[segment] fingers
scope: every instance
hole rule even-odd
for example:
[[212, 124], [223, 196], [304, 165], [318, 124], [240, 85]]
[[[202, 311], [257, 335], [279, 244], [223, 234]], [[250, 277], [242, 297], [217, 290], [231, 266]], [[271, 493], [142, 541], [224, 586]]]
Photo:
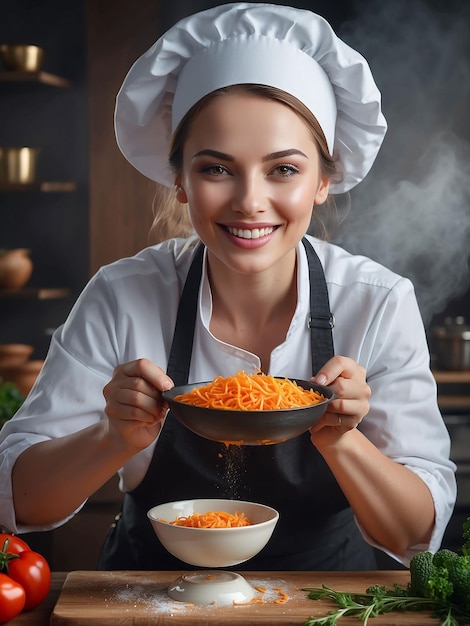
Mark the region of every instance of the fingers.
[[108, 433], [113, 446], [117, 449], [131, 455], [149, 446], [160, 433], [168, 408], [161, 395], [163, 391], [173, 387], [173, 381], [156, 365], [147, 359], [139, 359], [117, 366], [110, 381], [102, 390], [106, 401], [105, 412], [108, 418]]
[[321, 385], [330, 385], [340, 377], [343, 379], [352, 379], [365, 380], [366, 374], [364, 368], [353, 360], [347, 357], [336, 355], [329, 360], [319, 371], [316, 376], [311, 379]]
[[326, 363], [312, 380], [321, 384], [327, 385], [335, 392], [335, 399], [330, 402], [322, 418], [311, 430], [312, 434], [317, 432], [327, 426], [340, 435], [356, 427], [362, 420], [369, 410], [369, 400], [371, 391], [366, 379], [366, 373], [363, 367], [348, 357], [335, 356]]
[[171, 389], [174, 385], [172, 379], [165, 374], [162, 369], [149, 360], [143, 358], [123, 364], [123, 365], [115, 369], [119, 376], [119, 370], [121, 370], [123, 375], [132, 378], [140, 378], [146, 381], [157, 390], [161, 392]]
[[123, 420], [138, 420], [150, 422], [165, 415], [167, 408], [160, 393], [173, 387], [173, 381], [158, 366], [146, 359], [139, 359], [119, 366], [115, 369], [112, 380], [104, 387], [103, 393], [106, 400], [106, 414], [111, 418], [117, 418]]

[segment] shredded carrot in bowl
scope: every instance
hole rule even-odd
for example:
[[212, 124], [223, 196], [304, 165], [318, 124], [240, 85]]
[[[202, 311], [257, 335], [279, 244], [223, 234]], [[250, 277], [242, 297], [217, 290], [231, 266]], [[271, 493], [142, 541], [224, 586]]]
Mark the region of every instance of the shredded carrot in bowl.
[[262, 374], [248, 374], [240, 370], [236, 375], [228, 377], [217, 376], [210, 384], [194, 388], [189, 392], [175, 396], [174, 400], [187, 404], [207, 408], [248, 411], [288, 409], [311, 406], [326, 399], [322, 394], [312, 389], [305, 389], [294, 381], [287, 378], [279, 378]]
[[227, 528], [242, 527], [252, 525], [252, 523], [249, 518], [247, 518], [243, 512], [230, 513], [223, 511], [209, 511], [202, 514], [196, 512], [187, 516], [180, 516], [169, 523], [173, 525], [197, 528]]

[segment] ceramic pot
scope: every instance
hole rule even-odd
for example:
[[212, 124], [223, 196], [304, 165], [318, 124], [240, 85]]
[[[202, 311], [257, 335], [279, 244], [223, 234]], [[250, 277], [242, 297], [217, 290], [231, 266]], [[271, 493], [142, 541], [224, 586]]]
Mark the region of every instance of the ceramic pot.
[[7, 289], [20, 289], [28, 282], [33, 270], [33, 264], [29, 256], [29, 250], [25, 248], [17, 248], [0, 252], [0, 287]]
[[24, 363], [16, 366], [5, 367], [0, 365], [0, 379], [4, 382], [11, 382], [15, 384], [23, 395], [28, 395], [41, 369], [44, 362], [43, 360], [29, 360]]
[[32, 354], [34, 349], [32, 345], [24, 344], [0, 344], [0, 367], [6, 367], [17, 366], [26, 362]]

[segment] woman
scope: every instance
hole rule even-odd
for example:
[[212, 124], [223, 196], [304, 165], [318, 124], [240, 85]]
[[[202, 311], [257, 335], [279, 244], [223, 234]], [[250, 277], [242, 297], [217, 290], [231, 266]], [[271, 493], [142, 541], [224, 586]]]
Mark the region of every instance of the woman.
[[[311, 12], [278, 6], [236, 3], [211, 9], [185, 19], [167, 32], [131, 69], [116, 100], [116, 134], [122, 152], [139, 171], [174, 190], [175, 197], [188, 211], [196, 235], [172, 239], [100, 270], [83, 292], [64, 326], [55, 333], [42, 373], [24, 406], [2, 433], [2, 524], [15, 531], [54, 527], [71, 517], [91, 494], [118, 470], [125, 495], [122, 511], [106, 542], [100, 567], [110, 569], [179, 569], [187, 567], [160, 547], [146, 518], [146, 511], [159, 502], [196, 497], [232, 497], [263, 502], [280, 510], [280, 520], [269, 545], [245, 566], [254, 569], [373, 569], [374, 545], [406, 565], [417, 550], [438, 548], [455, 499], [454, 465], [449, 461], [449, 439], [438, 410], [423, 326], [411, 283], [377, 264], [306, 235], [315, 207], [326, 202], [329, 193], [347, 192], [369, 172], [386, 130], [378, 92], [365, 60], [338, 39], [325, 21]], [[176, 384], [233, 374], [240, 369], [313, 380], [331, 386], [337, 395], [320, 422], [304, 435], [278, 445], [240, 448], [235, 452], [191, 433], [167, 414], [160, 393]], [[168, 205], [158, 224], [175, 218], [177, 209]]]

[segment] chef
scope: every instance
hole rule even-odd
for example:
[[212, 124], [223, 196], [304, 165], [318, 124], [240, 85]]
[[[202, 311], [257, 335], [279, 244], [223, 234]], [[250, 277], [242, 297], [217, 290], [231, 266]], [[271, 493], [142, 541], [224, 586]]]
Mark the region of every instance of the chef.
[[[374, 262], [307, 233], [318, 206], [358, 185], [371, 168], [386, 131], [379, 93], [365, 59], [339, 39], [325, 20], [312, 12], [279, 5], [238, 3], [212, 8], [179, 21], [132, 66], [117, 97], [115, 123], [118, 145], [129, 162], [144, 175], [168, 188], [155, 225], [175, 235], [131, 257], [104, 267], [90, 280], [63, 326], [56, 330], [41, 374], [22, 408], [0, 433], [0, 524], [17, 533], [55, 528], [77, 513], [89, 497], [118, 471], [124, 497], [122, 509], [109, 531], [99, 567], [107, 569], [180, 569], [186, 566], [161, 547], [146, 517], [147, 510], [161, 502], [200, 497], [224, 497], [261, 502], [277, 508], [281, 517], [269, 545], [244, 566], [258, 570], [355, 570], [375, 568], [374, 547], [406, 565], [417, 550], [438, 550], [455, 501], [455, 467], [449, 459], [449, 438], [438, 409], [425, 334], [412, 283]], [[336, 395], [319, 423], [299, 437], [276, 445], [242, 446], [234, 451], [192, 433], [168, 414], [160, 392], [179, 384], [231, 375], [240, 370], [313, 380], [331, 386]]]

